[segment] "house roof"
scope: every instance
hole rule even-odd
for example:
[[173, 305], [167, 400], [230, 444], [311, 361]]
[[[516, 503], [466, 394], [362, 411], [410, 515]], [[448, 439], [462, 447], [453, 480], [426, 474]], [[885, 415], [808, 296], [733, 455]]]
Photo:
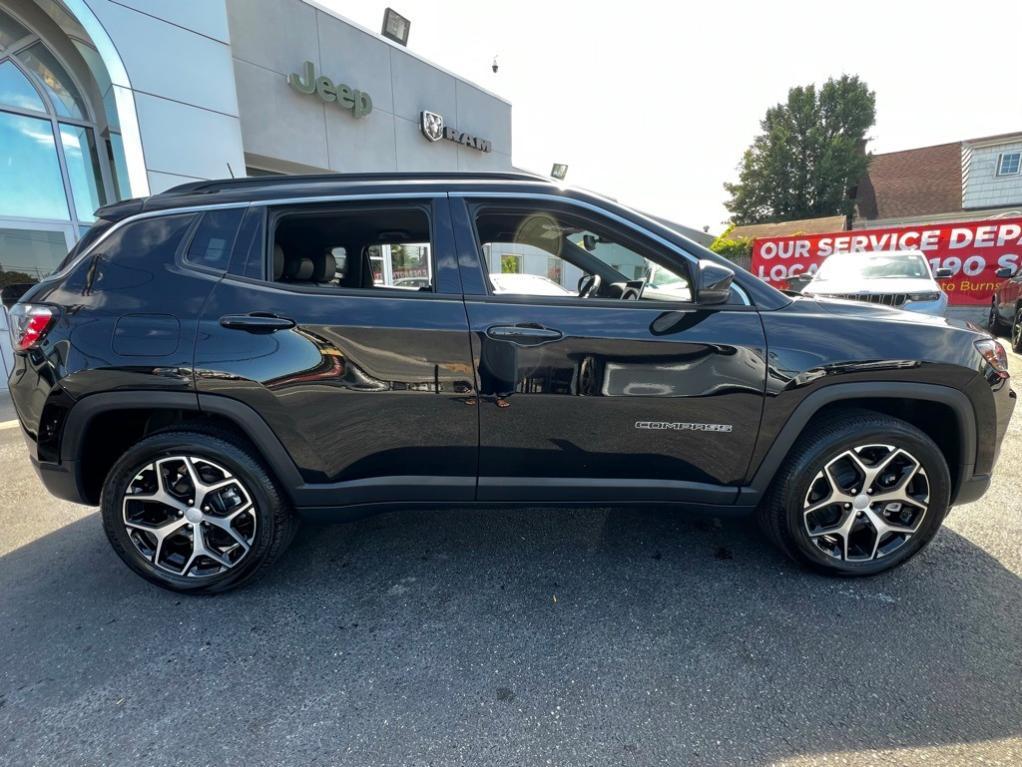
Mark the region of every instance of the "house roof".
[[978, 138], [968, 139], [962, 142], [971, 145], [990, 144], [1016, 142], [1022, 139], [1022, 132], [1017, 132], [999, 134]]
[[789, 221], [774, 223], [752, 224], [735, 227], [728, 236], [733, 239], [741, 237], [750, 238], [776, 237], [800, 234], [815, 234], [842, 231], [845, 227], [845, 217], [841, 215]]
[[874, 155], [871, 160], [866, 176], [859, 183], [856, 198], [859, 217], [867, 219], [885, 219], [931, 215], [962, 210], [962, 141], [934, 146]]

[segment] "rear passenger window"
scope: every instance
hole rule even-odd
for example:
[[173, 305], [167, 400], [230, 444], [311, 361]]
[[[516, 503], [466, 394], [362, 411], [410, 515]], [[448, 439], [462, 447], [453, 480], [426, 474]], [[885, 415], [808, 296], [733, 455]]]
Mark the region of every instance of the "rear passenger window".
[[245, 211], [244, 207], [209, 211], [203, 215], [192, 239], [185, 257], [186, 261], [194, 265], [219, 271], [226, 271], [238, 229]]
[[357, 289], [384, 289], [410, 291], [433, 291], [434, 273], [429, 215], [425, 206], [417, 203], [398, 203], [371, 207], [336, 207], [308, 206], [298, 209], [277, 211], [273, 218], [272, 279], [277, 282], [309, 287]]

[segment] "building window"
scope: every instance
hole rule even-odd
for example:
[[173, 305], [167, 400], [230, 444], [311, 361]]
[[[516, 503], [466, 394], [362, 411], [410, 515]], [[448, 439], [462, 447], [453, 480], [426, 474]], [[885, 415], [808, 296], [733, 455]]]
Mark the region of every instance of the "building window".
[[999, 155], [997, 170], [997, 176], [1018, 175], [1022, 166], [1022, 152], [1004, 152]]
[[[129, 194], [120, 131], [105, 115], [102, 104], [89, 104], [67, 61], [63, 63], [34, 31], [5, 12], [0, 12], [0, 232], [18, 232], [17, 241], [16, 258], [0, 259], [0, 282], [8, 269], [29, 275], [33, 281], [45, 276], [55, 265], [54, 254], [66, 249], [89, 229], [96, 209]], [[84, 43], [78, 49], [85, 57]]]
[[3, 111], [0, 111], [0, 216], [16, 218], [39, 218], [57, 220], [69, 220], [69, 211], [51, 121]]

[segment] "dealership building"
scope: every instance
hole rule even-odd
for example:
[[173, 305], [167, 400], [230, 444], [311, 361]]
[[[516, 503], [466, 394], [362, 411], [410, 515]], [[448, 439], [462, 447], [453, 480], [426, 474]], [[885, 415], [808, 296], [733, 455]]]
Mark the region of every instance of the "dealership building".
[[[153, 194], [192, 180], [275, 173], [390, 171], [510, 170], [511, 166], [511, 105], [506, 100], [429, 62], [403, 46], [340, 17], [314, 2], [287, 0], [0, 0], [0, 284], [33, 281], [50, 272], [92, 221], [97, 207], [122, 199]], [[4, 315], [0, 310], [0, 386], [5, 386], [11, 360]]]

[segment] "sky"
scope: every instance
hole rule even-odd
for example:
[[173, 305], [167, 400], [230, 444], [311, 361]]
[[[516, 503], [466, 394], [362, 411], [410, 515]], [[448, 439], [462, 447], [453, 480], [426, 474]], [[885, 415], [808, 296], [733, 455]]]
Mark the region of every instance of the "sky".
[[[723, 182], [737, 180], [737, 167], [767, 108], [786, 99], [788, 88], [857, 73], [876, 92], [877, 121], [870, 133], [870, 151], [880, 153], [1022, 130], [1022, 60], [1018, 52], [1022, 7], [1020, 0], [971, 0], [966, 6], [939, 0], [858, 0], [854, 3], [714, 0], [710, 2], [522, 0], [318, 0], [346, 18], [377, 32], [388, 4], [412, 21], [408, 49], [512, 102], [512, 159], [516, 166], [547, 174], [555, 161], [569, 164], [568, 183], [598, 191], [633, 207], [718, 234], [727, 218]], [[490, 70], [496, 54], [500, 71]]]

